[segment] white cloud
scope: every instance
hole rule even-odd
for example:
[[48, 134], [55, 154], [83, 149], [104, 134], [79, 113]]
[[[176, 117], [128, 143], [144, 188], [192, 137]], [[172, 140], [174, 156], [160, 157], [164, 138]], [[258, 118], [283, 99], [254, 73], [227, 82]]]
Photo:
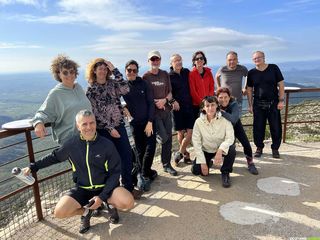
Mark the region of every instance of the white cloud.
[[23, 43], [14, 43], [0, 42], [0, 49], [19, 49], [17, 48], [23, 49], [38, 48], [42, 48], [41, 46], [35, 45], [31, 45]]
[[[55, 15], [40, 17], [32, 15], [26, 15], [16, 16], [15, 18], [22, 21], [37, 22], [41, 22], [53, 24], [72, 23], [81, 23], [93, 25], [106, 29], [113, 30], [159, 30], [178, 29], [182, 27], [180, 19], [172, 17], [149, 15], [146, 9], [141, 5], [135, 4], [134, 1], [119, 0], [115, 1], [109, 0], [106, 1], [102, 0], [84, 0], [80, 1], [70, 0], [62, 0], [57, 4], [60, 8], [59, 14]], [[195, 24], [190, 23], [191, 26]], [[184, 24], [186, 24], [185, 20]]]
[[283, 48], [285, 41], [281, 38], [265, 35], [260, 35], [248, 34], [224, 28], [206, 27], [199, 28], [194, 28], [183, 31], [174, 32], [169, 36], [167, 40], [161, 41], [155, 41], [144, 39], [143, 36], [138, 33], [130, 33], [109, 35], [98, 39], [97, 43], [86, 47], [98, 51], [104, 50], [107, 51], [124, 52], [129, 48], [133, 48], [138, 52], [153, 48], [166, 49], [184, 51], [192, 51], [195, 49], [207, 49], [214, 50], [232, 48], [262, 48], [266, 47], [273, 48]]
[[285, 2], [283, 6], [279, 6], [279, 8], [272, 9], [261, 14], [264, 15], [273, 15], [277, 14], [279, 15], [288, 13], [293, 12], [298, 12], [302, 13], [303, 12], [307, 12], [312, 11], [315, 7], [315, 6], [320, 4], [318, 0], [298, 0], [294, 1]]
[[30, 5], [36, 7], [45, 7], [46, 5], [46, 0], [0, 0], [0, 5], [11, 5], [15, 4]]
[[[99, 38], [95, 44], [82, 47], [98, 53], [104, 52], [112, 59], [119, 62], [124, 62], [133, 57], [140, 62], [146, 63], [147, 52], [155, 48], [160, 51], [164, 59], [168, 59], [174, 53], [179, 53], [187, 59], [191, 59], [192, 53], [198, 50], [202, 50], [206, 52], [209, 57], [208, 60], [209, 64], [224, 63], [225, 55], [229, 50], [235, 50], [241, 55], [246, 57], [245, 61], [250, 62], [251, 54], [254, 50], [261, 49], [270, 51], [275, 50], [281, 50], [285, 49], [285, 41], [281, 38], [265, 35], [248, 34], [224, 28], [206, 27], [194, 28], [183, 31], [173, 32], [167, 39], [162, 41], [158, 40], [146, 40], [142, 34], [132, 32], [128, 33], [110, 35]], [[163, 64], [168, 65], [167, 60], [163, 60]]]

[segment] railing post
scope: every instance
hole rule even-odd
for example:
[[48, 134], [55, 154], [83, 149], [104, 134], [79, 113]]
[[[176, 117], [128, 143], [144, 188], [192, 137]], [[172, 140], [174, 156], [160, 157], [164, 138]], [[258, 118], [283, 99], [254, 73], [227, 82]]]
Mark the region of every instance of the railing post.
[[289, 96], [290, 92], [288, 90], [286, 93], [286, 97], [285, 112], [284, 122], [283, 137], [283, 143], [287, 142], [286, 141], [286, 136], [287, 126], [288, 116], [289, 100]]
[[[37, 179], [37, 174], [35, 173], [33, 173], [33, 177], [34, 177], [36, 181], [35, 182], [33, 185], [33, 190], [35, 203], [37, 215], [39, 221], [43, 219], [43, 215], [42, 211], [40, 195], [39, 186]], [[30, 163], [34, 163], [35, 162], [35, 158], [33, 149], [33, 145], [32, 140], [31, 133], [29, 129], [26, 129], [25, 134], [27, 143], [29, 158]]]

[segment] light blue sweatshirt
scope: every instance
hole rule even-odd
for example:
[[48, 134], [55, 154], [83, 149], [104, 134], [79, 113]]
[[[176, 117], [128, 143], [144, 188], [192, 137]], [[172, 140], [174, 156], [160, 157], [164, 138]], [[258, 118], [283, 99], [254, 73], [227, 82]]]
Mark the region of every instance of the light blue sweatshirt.
[[32, 121], [34, 128], [39, 122], [46, 123], [51, 123], [53, 139], [60, 144], [63, 144], [69, 137], [78, 132], [75, 121], [75, 116], [80, 110], [87, 109], [92, 111], [91, 103], [86, 96], [84, 91], [81, 86], [76, 82], [73, 89], [72, 89], [65, 86], [61, 83], [59, 83], [50, 91], [46, 99], [36, 113]]

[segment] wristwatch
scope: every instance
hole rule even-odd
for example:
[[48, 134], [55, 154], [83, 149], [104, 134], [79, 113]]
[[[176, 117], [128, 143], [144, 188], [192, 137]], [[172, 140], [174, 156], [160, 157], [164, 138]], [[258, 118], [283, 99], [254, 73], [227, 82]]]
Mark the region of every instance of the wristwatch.
[[279, 101], [280, 102], [284, 102], [284, 98], [280, 98]]

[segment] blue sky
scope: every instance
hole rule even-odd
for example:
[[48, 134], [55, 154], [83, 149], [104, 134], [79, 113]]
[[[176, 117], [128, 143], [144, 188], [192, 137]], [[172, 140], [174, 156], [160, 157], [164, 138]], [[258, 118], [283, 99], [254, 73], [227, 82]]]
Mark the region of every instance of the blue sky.
[[320, 25], [320, 0], [295, 0], [291, 1], [261, 0], [227, 0], [223, 1], [209, 0], [164, 0], [160, 1], [148, 0], [60, 0], [56, 1], [42, 0], [0, 0], [0, 73], [19, 72], [48, 71], [52, 58], [60, 53], [65, 53], [75, 60], [84, 68], [91, 59], [97, 57], [107, 58], [121, 69], [128, 59], [135, 59], [143, 66], [147, 66], [147, 51], [154, 49], [160, 50], [162, 57], [162, 66], [168, 66], [170, 54], [179, 53], [183, 56], [185, 67], [191, 67], [191, 54], [197, 50], [202, 50], [206, 53], [208, 60], [208, 65], [219, 65], [224, 64], [226, 51], [233, 50], [238, 51], [240, 63], [251, 63], [251, 53], [256, 50], [264, 50], [268, 62], [298, 61], [319, 59]]

